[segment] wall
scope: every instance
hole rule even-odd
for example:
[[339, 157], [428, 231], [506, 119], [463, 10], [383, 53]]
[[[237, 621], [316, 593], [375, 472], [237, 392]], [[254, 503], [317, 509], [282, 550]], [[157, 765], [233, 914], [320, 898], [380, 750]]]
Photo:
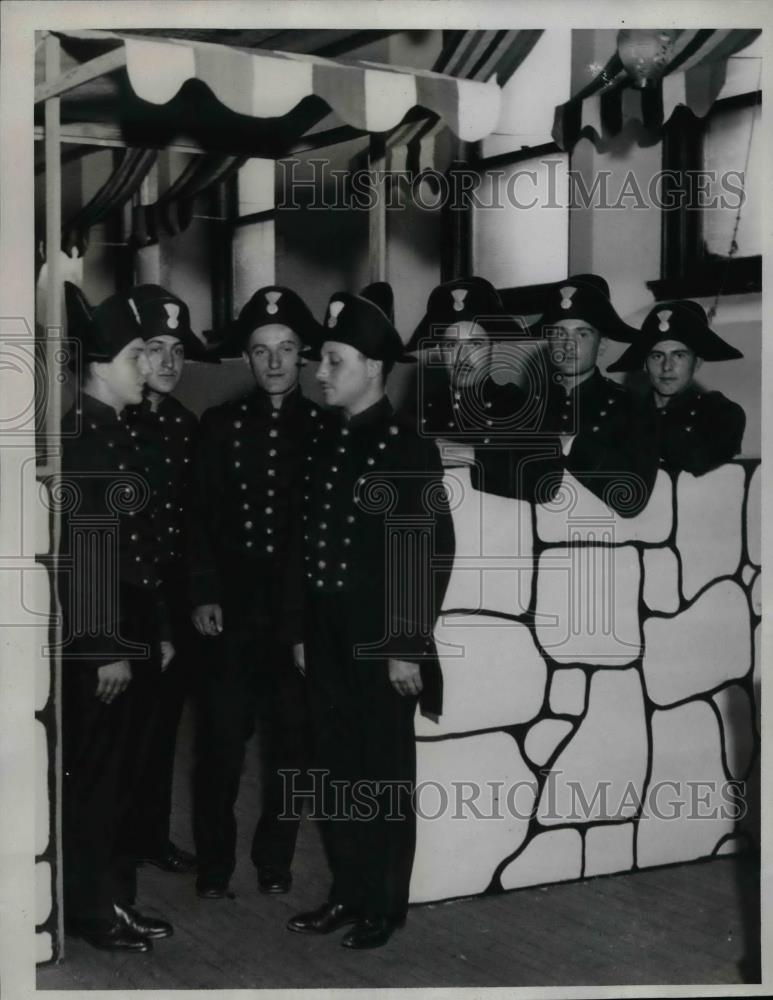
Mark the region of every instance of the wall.
[[[599, 153], [589, 139], [581, 139], [572, 151], [571, 167], [588, 192], [599, 175], [605, 174], [611, 208], [600, 207], [596, 201], [587, 206], [575, 198], [569, 216], [569, 273], [597, 273], [607, 278], [613, 303], [625, 321], [638, 328], [656, 301], [645, 283], [660, 278], [661, 232], [661, 212], [655, 207], [637, 207], [638, 196], [621, 197], [626, 188], [626, 178], [632, 174], [639, 189], [646, 193], [652, 177], [662, 169], [662, 142], [642, 147], [630, 129], [610, 142], [605, 152]], [[745, 355], [742, 360], [716, 364], [704, 364], [697, 376], [699, 383], [707, 389], [718, 389], [745, 407], [747, 422], [742, 455], [758, 458], [761, 452], [761, 401], [762, 303], [760, 294], [721, 296], [712, 328]], [[731, 60], [726, 84], [718, 97], [730, 96], [750, 86], [747, 66], [755, 60]], [[579, 32], [580, 62], [598, 54], [608, 32]], [[624, 348], [609, 342], [601, 369], [616, 359]], [[614, 375], [618, 381], [628, 381], [639, 387], [641, 379]], [[714, 303], [714, 299], [697, 299], [707, 311]], [[759, 211], [759, 206], [748, 204], [743, 211]], [[739, 150], [739, 170], [743, 167]]]
[[[760, 471], [757, 463], [732, 462], [700, 478], [661, 472], [647, 508], [631, 520], [618, 518], [567, 473], [557, 499], [541, 508], [471, 490], [468, 469], [449, 470], [446, 476], [457, 536], [456, 558], [442, 616], [435, 630], [444, 673], [444, 711], [438, 723], [417, 715], [419, 827], [410, 899], [422, 902], [682, 862], [734, 851], [750, 836], [757, 844], [760, 660]], [[738, 798], [738, 781], [750, 781], [748, 799]], [[736, 816], [739, 805], [750, 809], [745, 821]]]

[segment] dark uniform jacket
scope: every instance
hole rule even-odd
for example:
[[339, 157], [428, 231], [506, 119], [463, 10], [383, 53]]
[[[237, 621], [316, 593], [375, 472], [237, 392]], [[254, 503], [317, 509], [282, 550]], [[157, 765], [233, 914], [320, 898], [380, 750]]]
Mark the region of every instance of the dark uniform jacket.
[[563, 465], [580, 482], [622, 516], [634, 516], [644, 508], [652, 492], [658, 467], [657, 444], [647, 420], [643, 418], [630, 393], [620, 385], [606, 378], [597, 370], [568, 394], [559, 383], [551, 382], [544, 396], [543, 428], [563, 434], [575, 435]]
[[513, 383], [501, 384], [488, 378], [471, 388], [455, 388], [446, 381], [428, 392], [427, 397], [420, 401], [420, 429], [423, 434], [457, 440], [473, 445], [476, 465], [470, 470], [473, 488], [502, 496], [528, 500], [549, 499], [560, 485], [562, 462], [560, 442], [557, 435], [540, 428], [538, 420], [538, 408], [531, 406], [525, 392]]
[[728, 461], [740, 451], [746, 420], [743, 408], [717, 391], [704, 392], [691, 385], [686, 391], [671, 399], [665, 407], [657, 409], [652, 393], [644, 404], [650, 421], [651, 432], [657, 442], [660, 459], [664, 468], [673, 471], [685, 471], [700, 476]]
[[185, 539], [186, 525], [185, 510], [192, 486], [193, 462], [198, 432], [198, 420], [182, 403], [170, 396], [164, 396], [154, 413], [148, 400], [137, 406], [127, 407], [125, 411], [126, 420], [145, 459], [155, 497], [157, 513], [156, 528], [160, 541], [159, 560], [162, 577], [178, 578], [183, 572], [186, 548]]
[[159, 585], [156, 510], [147, 466], [137, 443], [137, 435], [114, 409], [84, 392], [62, 423], [62, 469], [57, 499], [62, 515], [59, 576], [59, 590], [63, 613], [63, 659], [84, 662], [97, 667], [126, 658], [139, 660], [156, 656], [158, 639], [169, 636]]
[[394, 658], [421, 663], [423, 683], [422, 708], [433, 715], [441, 712], [442, 682], [433, 631], [449, 581], [454, 549], [454, 534], [437, 446], [396, 416], [387, 397], [346, 422], [338, 413], [328, 414], [324, 431], [311, 437], [305, 472], [304, 567], [307, 597], [313, 601], [316, 594], [344, 594], [347, 599], [348, 615], [357, 644], [372, 647], [363, 657], [365, 670], [369, 658]]
[[191, 597], [194, 605], [221, 603], [225, 612], [266, 626], [274, 621], [288, 642], [300, 641], [302, 593], [299, 543], [301, 467], [305, 446], [320, 418], [320, 410], [296, 390], [285, 398], [280, 409], [273, 408], [269, 395], [256, 389], [245, 396], [210, 409], [202, 417], [194, 473], [194, 485], [189, 524], [191, 579]]

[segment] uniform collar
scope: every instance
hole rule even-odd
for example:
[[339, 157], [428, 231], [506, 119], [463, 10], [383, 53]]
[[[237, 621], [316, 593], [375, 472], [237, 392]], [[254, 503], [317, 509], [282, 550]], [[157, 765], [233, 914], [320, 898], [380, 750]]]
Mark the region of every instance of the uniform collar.
[[88, 393], [84, 391], [82, 391], [76, 405], [80, 410], [81, 414], [88, 417], [92, 422], [103, 424], [115, 424], [122, 423], [121, 417], [112, 406], [104, 403]]
[[161, 415], [166, 411], [173, 408], [172, 396], [169, 394], [163, 395], [155, 411], [152, 409], [150, 399], [146, 396], [136, 409], [144, 416], [153, 417], [157, 417]]
[[[271, 401], [270, 395], [261, 389], [257, 388], [250, 394], [250, 398], [257, 411], [262, 413], [269, 414], [275, 409]], [[296, 384], [295, 388], [283, 398], [281, 405], [278, 409], [279, 416], [283, 416], [296, 410], [301, 398], [300, 386]]]
[[351, 417], [348, 421], [341, 415], [342, 422], [351, 430], [356, 430], [370, 425], [376, 423], [381, 420], [388, 419], [393, 415], [393, 409], [390, 400], [385, 394], [380, 399], [365, 410]]
[[[570, 390], [568, 395], [583, 395], [606, 388], [607, 381], [596, 365], [592, 374]], [[559, 385], [560, 392], [564, 392], [564, 389]]]
[[694, 404], [701, 394], [693, 382], [686, 390], [676, 396], [670, 398], [664, 407], [656, 407], [654, 390], [650, 390], [649, 398], [651, 406], [657, 410], [674, 412], [687, 406]]

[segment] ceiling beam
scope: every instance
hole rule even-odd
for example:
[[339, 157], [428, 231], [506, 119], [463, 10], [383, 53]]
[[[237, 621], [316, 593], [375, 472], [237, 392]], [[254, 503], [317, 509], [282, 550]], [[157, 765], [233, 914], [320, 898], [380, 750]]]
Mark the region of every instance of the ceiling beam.
[[83, 84], [126, 66], [126, 47], [122, 46], [58, 75], [54, 80], [44, 82], [35, 86], [35, 105], [53, 97], [59, 96]]

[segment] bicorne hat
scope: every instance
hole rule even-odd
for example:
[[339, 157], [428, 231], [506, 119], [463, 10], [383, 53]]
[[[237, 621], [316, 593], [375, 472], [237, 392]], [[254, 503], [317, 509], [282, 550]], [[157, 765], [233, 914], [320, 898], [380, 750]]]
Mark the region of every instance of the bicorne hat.
[[742, 358], [742, 353], [727, 343], [710, 329], [705, 311], [699, 304], [689, 300], [658, 303], [648, 314], [636, 339], [625, 351], [618, 360], [606, 369], [610, 372], [637, 371], [641, 369], [649, 353], [658, 342], [669, 340], [681, 342], [694, 351], [697, 356], [707, 361], [718, 361]]

